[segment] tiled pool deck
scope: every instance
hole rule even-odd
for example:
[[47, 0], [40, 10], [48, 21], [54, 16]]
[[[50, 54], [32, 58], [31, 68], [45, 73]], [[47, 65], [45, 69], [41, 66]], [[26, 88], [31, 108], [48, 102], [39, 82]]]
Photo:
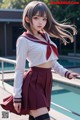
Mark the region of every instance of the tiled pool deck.
[[[1, 77], [2, 77], [0, 73], [0, 103], [1, 103], [4, 97], [5, 95], [5, 97], [9, 96], [12, 92], [13, 91], [13, 87], [5, 83], [5, 85], [4, 83], [5, 89], [3, 89], [2, 82], [1, 81]], [[54, 76], [52, 77], [58, 81], [66, 82], [66, 83], [74, 85], [80, 87], [80, 80], [77, 79], [69, 80], [66, 78], [64, 80], [64, 77], [60, 77], [62, 76], [56, 74], [56, 73], [51, 74]], [[51, 120], [74, 120], [70, 118], [52, 109], [51, 108], [50, 115], [52, 117]], [[10, 113], [10, 119], [5, 119], [7, 120], [28, 120], [28, 115], [24, 116], [19, 116], [12, 113]], [[5, 80], [9, 79], [13, 79], [14, 77], [14, 73], [6, 73], [4, 77], [4, 79], [7, 79]], [[71, 70], [75, 71], [74, 72], [80, 73], [80, 68], [76, 68]], [[0, 113], [1, 114], [1, 113], [2, 109], [4, 111], [0, 106]], [[0, 114], [0, 116], [0, 120], [4, 120], [2, 117], [1, 119], [1, 115]]]

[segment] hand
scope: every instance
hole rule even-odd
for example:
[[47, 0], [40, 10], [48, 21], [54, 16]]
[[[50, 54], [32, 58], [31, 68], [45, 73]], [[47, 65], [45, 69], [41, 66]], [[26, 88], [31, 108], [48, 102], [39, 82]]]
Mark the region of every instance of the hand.
[[21, 107], [21, 102], [19, 103], [13, 103], [14, 107], [15, 110], [19, 113], [20, 113]]
[[77, 73], [73, 73], [72, 71], [69, 75], [69, 79], [75, 78], [80, 75]]

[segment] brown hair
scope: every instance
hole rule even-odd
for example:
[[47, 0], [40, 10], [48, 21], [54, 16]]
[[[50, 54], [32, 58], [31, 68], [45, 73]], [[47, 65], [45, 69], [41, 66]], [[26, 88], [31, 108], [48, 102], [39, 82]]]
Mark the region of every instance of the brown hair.
[[[32, 24], [32, 18], [35, 14], [36, 15], [37, 12], [39, 12], [40, 16], [44, 16], [44, 12], [46, 14], [47, 18], [47, 22], [44, 28], [44, 29], [50, 36], [61, 39], [66, 46], [67, 40], [66, 42], [66, 38], [69, 38], [72, 43], [74, 40], [73, 36], [77, 33], [75, 25], [70, 25], [66, 23], [60, 23], [55, 20], [52, 15], [49, 9], [45, 3], [40, 1], [33, 1], [29, 3], [25, 8], [23, 14], [23, 26], [26, 30], [27, 29], [32, 32], [30, 27], [30, 23], [27, 23], [25, 19], [26, 17], [27, 16]], [[65, 29], [69, 29], [72, 30], [73, 34], [73, 35], [71, 33], [72, 32], [70, 32], [67, 30]]]

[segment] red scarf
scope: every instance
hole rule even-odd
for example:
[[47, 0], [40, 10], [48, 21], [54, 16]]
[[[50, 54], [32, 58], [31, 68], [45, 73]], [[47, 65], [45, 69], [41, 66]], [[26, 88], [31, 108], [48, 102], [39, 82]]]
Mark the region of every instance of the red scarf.
[[[50, 43], [50, 41], [48, 37], [47, 35], [47, 39], [48, 38], [47, 41], [45, 40], [46, 42], [41, 41], [37, 38], [31, 34], [30, 34], [26, 32], [25, 32], [20, 36], [22, 36], [28, 39], [29, 40], [33, 41], [34, 42], [40, 43], [46, 45], [47, 45], [46, 58], [47, 60], [50, 56], [52, 51], [51, 52], [51, 47], [52, 49], [56, 55], [57, 57], [58, 55], [58, 51], [57, 47]], [[46, 39], [46, 38], [45, 34], [41, 34], [43, 38]], [[38, 42], [38, 40], [39, 40], [39, 41]]]

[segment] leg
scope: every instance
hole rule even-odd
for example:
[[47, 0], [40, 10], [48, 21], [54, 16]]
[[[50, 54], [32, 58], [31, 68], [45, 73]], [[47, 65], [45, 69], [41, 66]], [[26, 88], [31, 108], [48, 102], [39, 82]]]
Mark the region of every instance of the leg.
[[45, 107], [35, 110], [30, 110], [30, 114], [36, 119], [34, 120], [50, 120], [50, 119], [47, 108]]
[[35, 116], [35, 120], [50, 120], [49, 114], [47, 113], [36, 117]]

